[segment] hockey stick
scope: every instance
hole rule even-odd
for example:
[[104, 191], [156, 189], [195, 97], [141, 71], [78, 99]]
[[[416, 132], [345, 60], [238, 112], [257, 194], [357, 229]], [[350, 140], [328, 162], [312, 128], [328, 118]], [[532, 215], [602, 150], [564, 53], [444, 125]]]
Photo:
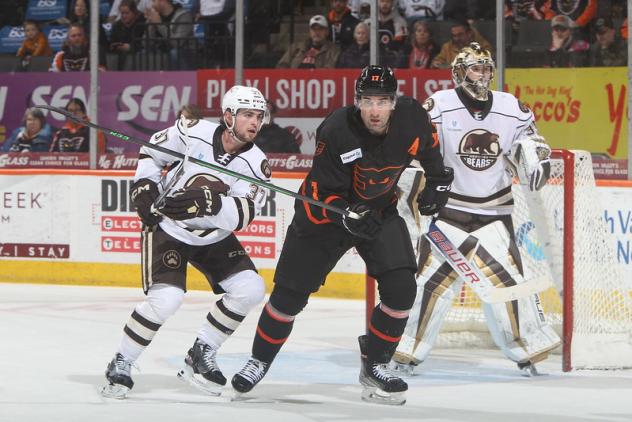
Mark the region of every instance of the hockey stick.
[[188, 162], [190, 157], [189, 152], [188, 122], [187, 118], [181, 117], [180, 121], [183, 122], [183, 130], [185, 137], [185, 144], [186, 144], [184, 157], [173, 175], [167, 184], [164, 186], [163, 191], [155, 200], [151, 206], [150, 211], [155, 214], [160, 214], [159, 210], [164, 204], [166, 198], [171, 189], [177, 182], [181, 178], [184, 173], [186, 163]]
[[436, 219], [433, 218], [425, 235], [438, 252], [442, 255], [457, 274], [464, 280], [483, 302], [492, 304], [507, 302], [543, 291], [552, 286], [551, 281], [545, 277], [536, 277], [518, 285], [507, 287], [495, 287], [476, 265], [470, 262], [449, 239], [441, 229], [436, 224]]
[[[343, 209], [294, 192], [272, 184], [210, 163], [190, 156], [189, 161], [193, 163], [239, 179], [247, 181], [253, 184], [322, 208], [353, 219], [361, 219], [360, 215], [354, 212]], [[119, 139], [155, 150], [172, 156], [180, 159], [184, 159], [185, 155], [179, 152], [153, 144], [135, 137], [126, 135], [108, 128], [93, 123], [89, 121], [78, 118], [67, 111], [56, 107], [45, 105], [35, 105], [35, 107], [52, 111], [63, 115], [72, 120], [85, 126], [94, 128]]]

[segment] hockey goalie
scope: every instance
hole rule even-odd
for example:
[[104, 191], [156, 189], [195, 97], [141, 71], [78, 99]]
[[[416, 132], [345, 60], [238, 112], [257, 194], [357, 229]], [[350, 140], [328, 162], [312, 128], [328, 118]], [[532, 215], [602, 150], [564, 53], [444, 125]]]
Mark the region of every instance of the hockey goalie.
[[[454, 168], [454, 180], [447, 206], [438, 213], [435, 223], [466, 258], [478, 268], [492, 288], [505, 288], [525, 283], [520, 255], [515, 240], [511, 215], [513, 207], [512, 188], [513, 174], [531, 191], [537, 191], [546, 184], [550, 171], [550, 149], [536, 129], [532, 112], [513, 95], [488, 89], [494, 73], [494, 62], [489, 51], [483, 49], [476, 43], [472, 43], [459, 52], [452, 64], [452, 74], [456, 88], [437, 92], [425, 101], [424, 105], [437, 129], [442, 147], [445, 164]], [[442, 254], [435, 250], [420, 228], [416, 210], [399, 210], [402, 216], [406, 215], [411, 233], [417, 233], [418, 283], [417, 296], [404, 333], [391, 364], [401, 372], [412, 374], [415, 367], [425, 360], [431, 350], [454, 298], [460, 291], [465, 280], [456, 273]], [[538, 374], [534, 364], [548, 357], [549, 352], [560, 344], [560, 339], [545, 319], [537, 294], [530, 293], [503, 303], [483, 303], [485, 317], [492, 339], [506, 357], [513, 361], [528, 375]], [[413, 198], [421, 186], [421, 173], [407, 171], [400, 181], [404, 197]], [[401, 207], [414, 207], [416, 200], [400, 200]]]

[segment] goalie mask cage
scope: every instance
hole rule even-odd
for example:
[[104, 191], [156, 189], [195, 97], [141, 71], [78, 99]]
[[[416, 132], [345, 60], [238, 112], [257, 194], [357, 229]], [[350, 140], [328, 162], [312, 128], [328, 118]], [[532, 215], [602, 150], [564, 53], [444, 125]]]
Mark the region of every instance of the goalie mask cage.
[[[551, 277], [555, 286], [539, 294], [547, 319], [562, 339], [561, 349], [563, 370], [582, 369], [611, 369], [632, 367], [632, 280], [625, 280], [615, 255], [616, 240], [607, 228], [595, 183], [590, 153], [583, 151], [553, 150], [551, 176], [547, 184], [539, 192], [530, 192], [527, 187], [514, 183], [513, 190], [515, 205], [512, 215], [516, 239], [521, 255], [526, 279], [544, 275]], [[435, 348], [495, 347], [488, 331], [480, 301], [464, 282], [460, 293], [454, 298], [452, 307], [446, 317]], [[367, 277], [367, 324], [375, 302], [375, 281]]]

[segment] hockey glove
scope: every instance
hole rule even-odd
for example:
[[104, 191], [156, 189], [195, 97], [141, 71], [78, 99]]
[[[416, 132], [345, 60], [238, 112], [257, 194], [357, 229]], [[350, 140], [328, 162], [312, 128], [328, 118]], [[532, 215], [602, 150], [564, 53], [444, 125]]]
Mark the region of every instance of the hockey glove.
[[342, 223], [345, 229], [350, 233], [355, 236], [366, 239], [374, 239], [381, 229], [382, 221], [380, 214], [375, 210], [371, 209], [365, 204], [360, 203], [348, 207], [347, 210], [358, 214], [360, 218], [356, 219], [342, 215]]
[[220, 211], [222, 206], [222, 201], [219, 193], [207, 187], [180, 189], [174, 192], [172, 196], [166, 198], [163, 207], [159, 209], [160, 213], [175, 220], [185, 220], [198, 217], [217, 215]]
[[446, 166], [442, 174], [438, 176], [434, 176], [426, 175], [426, 183], [424, 188], [417, 198], [418, 210], [421, 215], [432, 215], [436, 213], [445, 206], [448, 200], [452, 182], [454, 178], [454, 173], [452, 168]]
[[134, 206], [139, 217], [144, 224], [148, 226], [153, 226], [157, 224], [162, 220], [162, 216], [152, 211], [152, 206], [154, 202], [159, 195], [157, 184], [153, 181], [144, 177], [133, 183], [130, 189], [130, 195], [131, 201]]
[[529, 190], [534, 191], [540, 190], [546, 183], [550, 176], [551, 169], [550, 158], [551, 148], [544, 142], [544, 138], [536, 134], [515, 141], [507, 158], [512, 168], [522, 183], [528, 185]]

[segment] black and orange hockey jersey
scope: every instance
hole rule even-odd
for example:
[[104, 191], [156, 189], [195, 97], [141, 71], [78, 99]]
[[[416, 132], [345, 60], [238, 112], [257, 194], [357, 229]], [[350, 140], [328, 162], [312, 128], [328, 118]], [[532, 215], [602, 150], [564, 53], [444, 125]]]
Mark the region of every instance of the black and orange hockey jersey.
[[[316, 144], [313, 166], [300, 188], [299, 193], [343, 209], [353, 204], [362, 202], [374, 209], [384, 210], [397, 202], [396, 189], [400, 175], [413, 159], [417, 159], [429, 175], [441, 175], [444, 167], [438, 140], [427, 113], [416, 100], [409, 97], [399, 97], [392, 115], [387, 135], [379, 136], [371, 134], [362, 122], [359, 111], [354, 105], [338, 109], [330, 114], [317, 129]], [[324, 225], [340, 221], [340, 215], [297, 199], [295, 206], [295, 223], [302, 225]]]

